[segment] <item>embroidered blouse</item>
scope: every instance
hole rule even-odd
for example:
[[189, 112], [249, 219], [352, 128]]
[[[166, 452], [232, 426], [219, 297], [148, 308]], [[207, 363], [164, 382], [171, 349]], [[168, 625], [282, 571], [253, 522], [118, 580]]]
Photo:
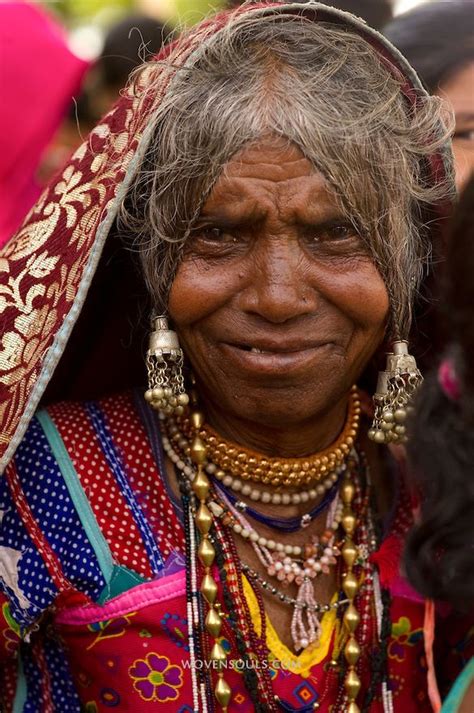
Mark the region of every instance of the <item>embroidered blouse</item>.
[[[163, 710], [167, 712], [193, 713], [187, 616], [184, 536], [180, 507], [167, 483], [157, 419], [138, 395], [128, 393], [96, 402], [59, 404], [37, 413], [4, 478], [0, 478], [0, 703], [5, 713], [88, 712]], [[334, 609], [323, 616], [321, 643], [297, 655], [286, 649], [267, 620], [268, 660], [257, 664], [268, 668], [283, 710], [306, 712], [318, 704], [321, 713], [330, 711], [341, 685], [330, 664], [339, 622]], [[398, 576], [391, 587], [391, 635], [388, 652], [390, 679], [396, 713], [431, 711], [427, 694], [423, 634], [423, 603]], [[470, 656], [471, 639], [463, 621], [449, 618], [449, 636], [441, 636], [442, 674], [448, 687]], [[220, 641], [229, 654], [230, 669], [226, 677], [233, 691], [228, 713], [254, 711], [243, 677], [232, 630], [225, 622]], [[260, 631], [259, 611], [251, 585], [244, 580], [244, 591], [256, 631]], [[369, 682], [368, 654], [361, 656], [360, 673], [365, 687]], [[369, 708], [372, 713], [384, 711], [378, 697]], [[392, 530], [387, 537], [399, 536]]]

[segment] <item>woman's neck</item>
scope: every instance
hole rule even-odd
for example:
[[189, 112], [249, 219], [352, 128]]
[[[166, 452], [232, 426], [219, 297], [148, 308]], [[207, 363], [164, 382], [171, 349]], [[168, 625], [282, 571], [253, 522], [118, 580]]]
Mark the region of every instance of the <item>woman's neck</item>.
[[223, 439], [270, 457], [293, 458], [300, 458], [317, 453], [328, 447], [336, 441], [344, 426], [347, 416], [348, 397], [346, 395], [326, 412], [315, 416], [303, 422], [293, 423], [288, 418], [288, 424], [283, 427], [264, 424], [257, 418], [253, 421], [242, 419], [235, 415], [217, 409], [212, 402], [204, 403], [202, 407], [206, 417], [206, 421]]

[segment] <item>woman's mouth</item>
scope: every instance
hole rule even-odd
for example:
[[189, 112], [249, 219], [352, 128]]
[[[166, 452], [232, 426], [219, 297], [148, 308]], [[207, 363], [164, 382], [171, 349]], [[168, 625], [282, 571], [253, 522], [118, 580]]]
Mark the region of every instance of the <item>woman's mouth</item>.
[[227, 359], [231, 360], [239, 368], [249, 372], [256, 372], [260, 374], [276, 375], [287, 374], [291, 372], [305, 370], [311, 367], [313, 362], [319, 359], [321, 351], [335, 345], [330, 341], [322, 342], [296, 342], [284, 344], [257, 344], [259, 345], [220, 343]]

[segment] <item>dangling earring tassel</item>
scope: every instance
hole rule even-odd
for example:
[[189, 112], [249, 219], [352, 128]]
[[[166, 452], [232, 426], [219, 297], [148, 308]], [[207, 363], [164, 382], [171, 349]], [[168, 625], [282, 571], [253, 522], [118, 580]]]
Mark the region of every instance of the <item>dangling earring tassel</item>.
[[180, 347], [177, 334], [169, 329], [167, 318], [162, 315], [154, 318], [154, 331], [150, 334], [148, 350], [146, 360], [148, 376], [148, 388], [145, 394], [145, 399], [151, 407], [168, 415], [174, 414], [182, 415], [189, 401], [189, 397], [185, 392], [182, 369], [183, 363], [183, 352]]
[[387, 355], [386, 370], [379, 373], [377, 390], [373, 398], [375, 409], [373, 424], [368, 433], [369, 438], [378, 444], [389, 443], [401, 443], [406, 441], [406, 427], [405, 423], [408, 413], [411, 408], [411, 401], [417, 389], [423, 380], [414, 357], [408, 353], [408, 343], [404, 341], [396, 341], [393, 346], [394, 352]]

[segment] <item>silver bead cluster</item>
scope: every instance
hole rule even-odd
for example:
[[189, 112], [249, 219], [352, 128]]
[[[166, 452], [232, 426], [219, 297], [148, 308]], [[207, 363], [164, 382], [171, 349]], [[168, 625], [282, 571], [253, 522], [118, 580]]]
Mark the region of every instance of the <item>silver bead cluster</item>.
[[414, 359], [408, 352], [408, 345], [406, 341], [396, 341], [393, 346], [394, 352], [387, 355], [387, 361], [386, 370], [379, 373], [377, 389], [373, 399], [375, 408], [373, 423], [368, 433], [369, 438], [378, 444], [399, 443], [405, 442], [407, 434], [406, 421], [409, 414], [412, 409], [411, 402], [416, 391], [423, 379]]
[[379, 429], [371, 428], [368, 434], [370, 439], [379, 444], [403, 441], [406, 437], [406, 427], [405, 423], [411, 407], [406, 408], [398, 407], [394, 411], [389, 408], [385, 408], [382, 412], [378, 420]]
[[146, 360], [148, 376], [148, 388], [144, 396], [151, 407], [167, 416], [174, 414], [182, 415], [189, 402], [189, 396], [185, 391], [183, 374], [182, 370], [184, 357], [176, 332], [169, 329], [166, 317], [162, 315], [154, 318], [154, 328], [150, 335], [149, 344]]

